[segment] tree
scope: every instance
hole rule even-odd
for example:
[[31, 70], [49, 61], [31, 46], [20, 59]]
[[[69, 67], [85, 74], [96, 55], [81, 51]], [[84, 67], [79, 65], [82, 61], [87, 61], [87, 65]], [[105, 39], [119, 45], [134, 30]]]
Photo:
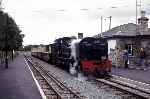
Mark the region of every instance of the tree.
[[5, 63], [6, 61], [5, 65], [6, 63], [5, 67], [8, 68], [8, 57], [7, 59], [8, 55], [7, 55], [9, 50], [10, 51], [12, 52], [12, 60], [13, 58], [13, 50], [15, 50], [20, 49], [18, 48], [22, 46], [23, 38], [22, 34], [20, 34], [21, 32], [20, 28], [18, 26], [13, 18], [8, 15], [9, 14], [2, 12], [4, 11], [0, 11], [0, 50], [4, 51], [5, 53]]

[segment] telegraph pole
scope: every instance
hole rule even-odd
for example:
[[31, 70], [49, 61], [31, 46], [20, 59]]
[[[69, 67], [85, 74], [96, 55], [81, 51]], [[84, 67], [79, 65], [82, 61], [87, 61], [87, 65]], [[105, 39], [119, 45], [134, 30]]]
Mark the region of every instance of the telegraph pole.
[[[111, 27], [112, 16], [107, 17], [105, 18], [109, 18], [109, 29], [110, 31]], [[101, 15], [101, 34], [103, 31], [102, 32], [103, 25], [103, 17]]]
[[102, 34], [102, 30], [103, 26], [102, 27], [103, 23], [103, 17], [101, 15], [101, 32]]
[[140, 5], [140, 10], [139, 10], [141, 13], [142, 9], [142, 4], [141, 0], [140, 0], [140, 4], [139, 7]]
[[136, 34], [138, 32], [137, 29], [137, 16], [138, 10], [137, 5], [138, 7], [137, 2], [137, 0], [136, 1]]

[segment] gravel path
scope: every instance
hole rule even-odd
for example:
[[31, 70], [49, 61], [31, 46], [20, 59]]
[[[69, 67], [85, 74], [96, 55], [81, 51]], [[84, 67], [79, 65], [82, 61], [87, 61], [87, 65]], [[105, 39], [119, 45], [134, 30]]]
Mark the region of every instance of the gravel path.
[[79, 78], [73, 76], [67, 73], [67, 72], [60, 69], [52, 65], [46, 63], [42, 61], [38, 60], [39, 63], [45, 66], [46, 69], [47, 67], [47, 71], [48, 71], [56, 77], [61, 81], [67, 86], [70, 88], [72, 88], [76, 91], [74, 92], [80, 92], [82, 96], [85, 96], [86, 98], [87, 99], [122, 99], [122, 97], [118, 94], [117, 96], [114, 91], [108, 90], [108, 88], [102, 87], [101, 88], [97, 85], [96, 84], [92, 84], [92, 83], [88, 81], [84, 78], [82, 76]]

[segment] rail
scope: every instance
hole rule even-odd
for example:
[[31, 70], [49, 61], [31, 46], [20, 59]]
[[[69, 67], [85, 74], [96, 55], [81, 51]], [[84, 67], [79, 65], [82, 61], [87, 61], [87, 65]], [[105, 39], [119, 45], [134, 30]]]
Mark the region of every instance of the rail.
[[[136, 84], [130, 81], [127, 81], [127, 79], [125, 80], [119, 78], [121, 77], [117, 76], [114, 76], [113, 74], [112, 78], [108, 79], [96, 79], [96, 81], [101, 82], [103, 83], [119, 89], [132, 94], [136, 96], [141, 97], [143, 99], [150, 99], [150, 90], [143, 87], [142, 88], [142, 84], [140, 88], [140, 85], [137, 86]], [[150, 86], [146, 86], [149, 87], [150, 87]]]
[[35, 71], [38, 71], [41, 76], [43, 77], [50, 87], [54, 92], [56, 94], [57, 98], [58, 99], [84, 99], [84, 98], [83, 96], [79, 96], [79, 93], [74, 92], [70, 89], [67, 87], [60, 81], [47, 71], [45, 70], [44, 66], [36, 62], [37, 63], [33, 62], [30, 58], [29, 60], [29, 57], [25, 56], [26, 60], [30, 63], [33, 68], [37, 70]]

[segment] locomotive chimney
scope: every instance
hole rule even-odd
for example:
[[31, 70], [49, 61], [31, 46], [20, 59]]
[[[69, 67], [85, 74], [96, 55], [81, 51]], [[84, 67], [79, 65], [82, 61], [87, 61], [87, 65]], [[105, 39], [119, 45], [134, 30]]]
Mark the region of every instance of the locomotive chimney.
[[78, 39], [83, 39], [83, 33], [78, 33]]

